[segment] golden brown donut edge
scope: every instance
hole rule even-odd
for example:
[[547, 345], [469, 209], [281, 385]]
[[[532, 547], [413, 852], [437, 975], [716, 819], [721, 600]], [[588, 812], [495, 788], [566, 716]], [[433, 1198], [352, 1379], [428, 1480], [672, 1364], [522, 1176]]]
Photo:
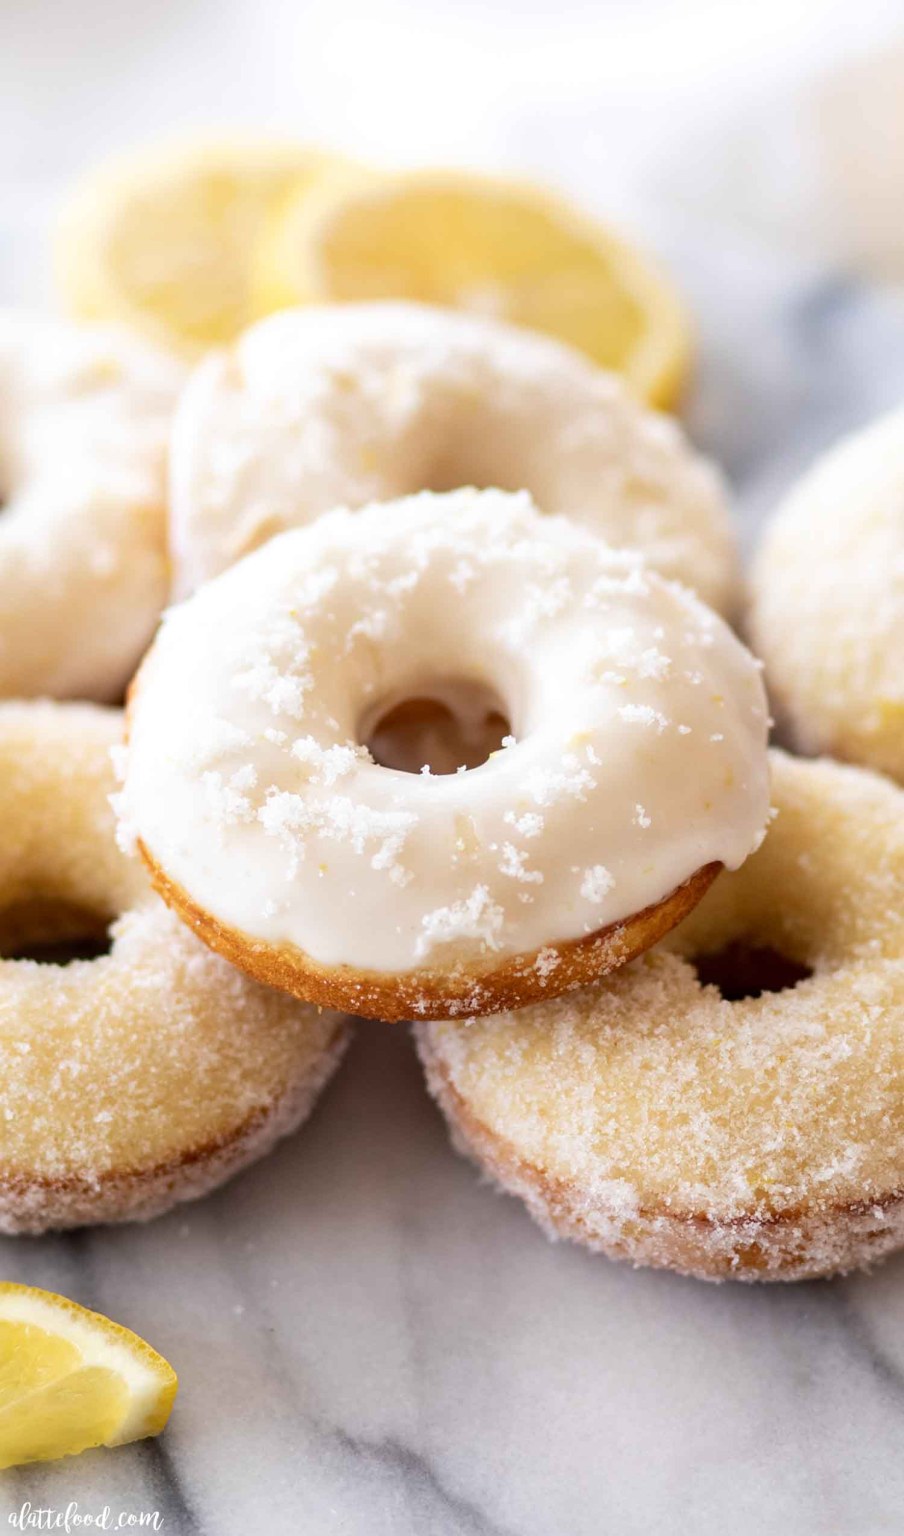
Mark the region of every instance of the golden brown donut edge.
[[562, 994], [593, 982], [629, 962], [660, 940], [697, 905], [723, 867], [719, 862], [706, 864], [662, 900], [617, 923], [610, 924], [578, 939], [549, 944], [490, 966], [459, 964], [450, 969], [424, 968], [402, 973], [383, 973], [343, 966], [324, 967], [294, 945], [259, 942], [215, 918], [195, 903], [186, 891], [166, 874], [140, 838], [137, 845], [156, 891], [204, 943], [254, 979], [310, 1003], [387, 1022], [479, 1016], [517, 1008]]

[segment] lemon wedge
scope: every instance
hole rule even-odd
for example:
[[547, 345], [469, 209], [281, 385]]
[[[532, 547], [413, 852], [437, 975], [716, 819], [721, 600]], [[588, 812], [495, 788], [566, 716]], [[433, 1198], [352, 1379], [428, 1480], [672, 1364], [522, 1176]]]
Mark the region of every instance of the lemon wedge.
[[691, 350], [690, 327], [685, 308], [669, 282], [643, 254], [563, 200], [531, 185], [455, 172], [424, 171], [395, 176], [352, 177], [289, 200], [270, 227], [258, 260], [258, 308], [265, 311], [292, 303], [408, 299], [484, 313], [549, 334], [586, 352], [597, 364], [619, 372], [642, 399], [661, 408], [675, 404], [688, 375]]
[[177, 1390], [177, 1377], [166, 1361], [131, 1331], [54, 1293], [15, 1283], [0, 1283], [0, 1470], [28, 1462], [55, 1459], [101, 1445], [112, 1446], [158, 1434], [167, 1422]]
[[296, 204], [315, 186], [346, 168], [339, 158], [291, 142], [253, 137], [202, 140], [133, 153], [86, 176], [75, 188], [59, 221], [54, 257], [57, 282], [68, 310], [77, 318], [122, 322], [173, 349], [189, 353], [230, 341], [255, 317], [252, 276], [256, 250], [264, 230], [290, 196]]

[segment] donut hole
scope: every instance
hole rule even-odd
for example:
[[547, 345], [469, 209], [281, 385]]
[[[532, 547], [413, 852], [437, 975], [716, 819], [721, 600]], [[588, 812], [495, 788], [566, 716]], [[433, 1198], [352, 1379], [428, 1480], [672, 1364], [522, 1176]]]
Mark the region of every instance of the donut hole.
[[384, 699], [370, 710], [360, 723], [359, 740], [367, 747], [377, 765], [405, 772], [420, 773], [426, 765], [433, 775], [446, 775], [480, 766], [499, 748], [512, 730], [506, 708], [496, 691], [480, 680], [448, 679], [425, 684], [405, 693]]
[[812, 968], [771, 946], [759, 946], [735, 940], [712, 953], [695, 956], [692, 962], [702, 986], [715, 986], [726, 1001], [735, 1002], [769, 993], [779, 993], [790, 990], [813, 975]]
[[481, 462], [471, 443], [471, 454], [466, 458], [458, 445], [450, 452], [436, 459], [428, 468], [418, 489], [435, 494], [444, 494], [466, 488], [480, 491], [490, 489], [500, 490], [514, 493], [526, 490], [538, 501], [542, 500], [535, 486], [526, 484], [522, 466], [506, 466], [497, 462], [489, 463]]
[[112, 942], [109, 930], [112, 917], [61, 901], [46, 899], [30, 899], [15, 903], [0, 915], [0, 958], [8, 960], [31, 960], [50, 965], [65, 965], [77, 960], [93, 960], [110, 953]]

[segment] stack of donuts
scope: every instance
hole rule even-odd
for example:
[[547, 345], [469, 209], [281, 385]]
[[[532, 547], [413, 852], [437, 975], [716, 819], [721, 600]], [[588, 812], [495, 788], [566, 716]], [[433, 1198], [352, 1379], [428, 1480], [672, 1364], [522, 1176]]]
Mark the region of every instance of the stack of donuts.
[[[287, 310], [261, 322], [190, 370], [135, 337], [98, 326], [7, 316], [0, 321], [0, 621], [0, 1057], [0, 1228], [19, 1233], [154, 1215], [219, 1183], [301, 1122], [341, 1057], [351, 1018], [413, 1022], [427, 1080], [461, 1149], [526, 1205], [545, 1229], [616, 1257], [710, 1278], [795, 1279], [850, 1269], [904, 1244], [904, 795], [893, 779], [904, 777], [904, 415], [840, 449], [795, 492], [767, 531], [747, 594], [736, 562], [723, 482], [673, 422], [638, 403], [617, 379], [553, 340], [494, 321], [399, 301]], [[784, 743], [807, 758], [771, 748], [764, 669], [732, 624], [762, 656]]]

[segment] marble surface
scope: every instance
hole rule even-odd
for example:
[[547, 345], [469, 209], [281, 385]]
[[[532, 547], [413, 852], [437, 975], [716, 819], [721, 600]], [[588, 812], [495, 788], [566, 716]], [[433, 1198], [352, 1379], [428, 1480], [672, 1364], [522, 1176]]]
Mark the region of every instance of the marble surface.
[[774, 1532], [827, 1536], [900, 1531], [904, 1492], [904, 1257], [863, 1278], [788, 1288], [718, 1287], [623, 1267], [544, 1240], [515, 1203], [494, 1195], [448, 1150], [444, 1131], [427, 1098], [404, 1030], [366, 1028], [314, 1122], [263, 1164], [208, 1201], [147, 1226], [4, 1244], [3, 1274], [64, 1291], [141, 1329], [177, 1365], [183, 1386], [169, 1429], [159, 1442], [3, 1476], [0, 1511], [22, 1506], [162, 1513], [165, 1531], [186, 1536], [599, 1536], [672, 1536]]
[[[49, 1287], [96, 1307], [147, 1336], [178, 1368], [182, 1391], [162, 1440], [5, 1475], [0, 1483], [0, 1528], [29, 1505], [94, 1518], [157, 1514], [168, 1536], [877, 1536], [904, 1526], [904, 1255], [871, 1274], [823, 1284], [771, 1289], [708, 1286], [550, 1245], [514, 1201], [498, 1196], [451, 1152], [404, 1029], [365, 1024], [312, 1121], [267, 1160], [207, 1200], [145, 1226], [0, 1242], [0, 1276]], [[417, 5], [389, 10], [396, 85], [387, 93], [371, 66], [374, 8], [360, 5], [356, 52], [341, 54], [337, 31], [351, 3], [277, 8], [294, 35], [311, 94], [297, 107], [288, 49], [272, 75], [252, 24], [260, 8], [193, 0], [174, 11], [140, 0], [120, 14], [97, 0], [72, 8], [11, 4], [0, 19], [12, 86], [0, 94], [0, 300], [38, 296], [46, 223], [60, 181], [79, 160], [168, 124], [221, 116], [228, 70], [248, 53], [241, 109], [353, 142], [350, 104], [373, 108], [378, 146], [394, 155], [411, 139], [404, 61], [453, 45], [452, 16], [467, 24], [451, 57], [474, 62], [467, 124], [451, 115], [451, 87], [430, 106], [425, 74], [413, 106], [425, 118], [417, 152], [520, 163], [580, 188], [604, 206], [617, 187], [634, 188], [638, 177], [622, 162], [619, 180], [597, 88], [604, 55], [568, 47], [589, 9], [565, 2], [550, 51], [536, 5], [509, 50], [474, 51], [473, 35], [487, 8], [432, 1], [418, 33]], [[713, 204], [702, 199], [691, 216], [678, 187], [631, 213], [669, 261], [699, 316], [702, 362], [689, 421], [696, 436], [725, 466], [738, 495], [738, 518], [748, 548], [778, 495], [838, 435], [904, 398], [904, 309], [896, 296], [843, 276], [827, 262], [797, 260], [786, 244], [710, 222]], [[731, 25], [738, 85], [749, 67], [751, 29], [767, 11], [788, 20], [785, 36], [799, 32], [804, 0], [746, 7], [743, 30]], [[650, 51], [643, 44], [639, 5], [620, 9], [637, 34], [634, 86], [625, 43], [608, 84], [634, 90]], [[691, 87], [703, 81], [712, 6], [699, 6]], [[193, 66], [215, 28], [222, 56], [217, 70]], [[330, 45], [313, 62], [301, 46], [317, 25]], [[684, 31], [673, 17], [656, 89], [666, 90], [665, 58]]]
[[[183, 1383], [171, 1424], [161, 1441], [3, 1477], [0, 1524], [29, 1501], [34, 1509], [158, 1513], [171, 1536], [532, 1536], [716, 1536], [771, 1531], [807, 1536], [898, 1532], [904, 1508], [904, 1256], [868, 1276], [786, 1288], [717, 1287], [615, 1265], [543, 1238], [516, 1203], [493, 1193], [451, 1152], [403, 1028], [363, 1023], [349, 1057], [309, 1125], [230, 1188], [147, 1226], [0, 1243], [1, 1275], [59, 1290], [134, 1327], [173, 1360]], [[697, 435], [723, 460], [738, 490], [747, 539], [776, 496], [825, 441], [904, 396], [904, 314], [895, 301], [815, 267], [796, 267], [757, 252], [672, 237], [671, 260], [700, 314], [703, 356], [692, 420]]]

